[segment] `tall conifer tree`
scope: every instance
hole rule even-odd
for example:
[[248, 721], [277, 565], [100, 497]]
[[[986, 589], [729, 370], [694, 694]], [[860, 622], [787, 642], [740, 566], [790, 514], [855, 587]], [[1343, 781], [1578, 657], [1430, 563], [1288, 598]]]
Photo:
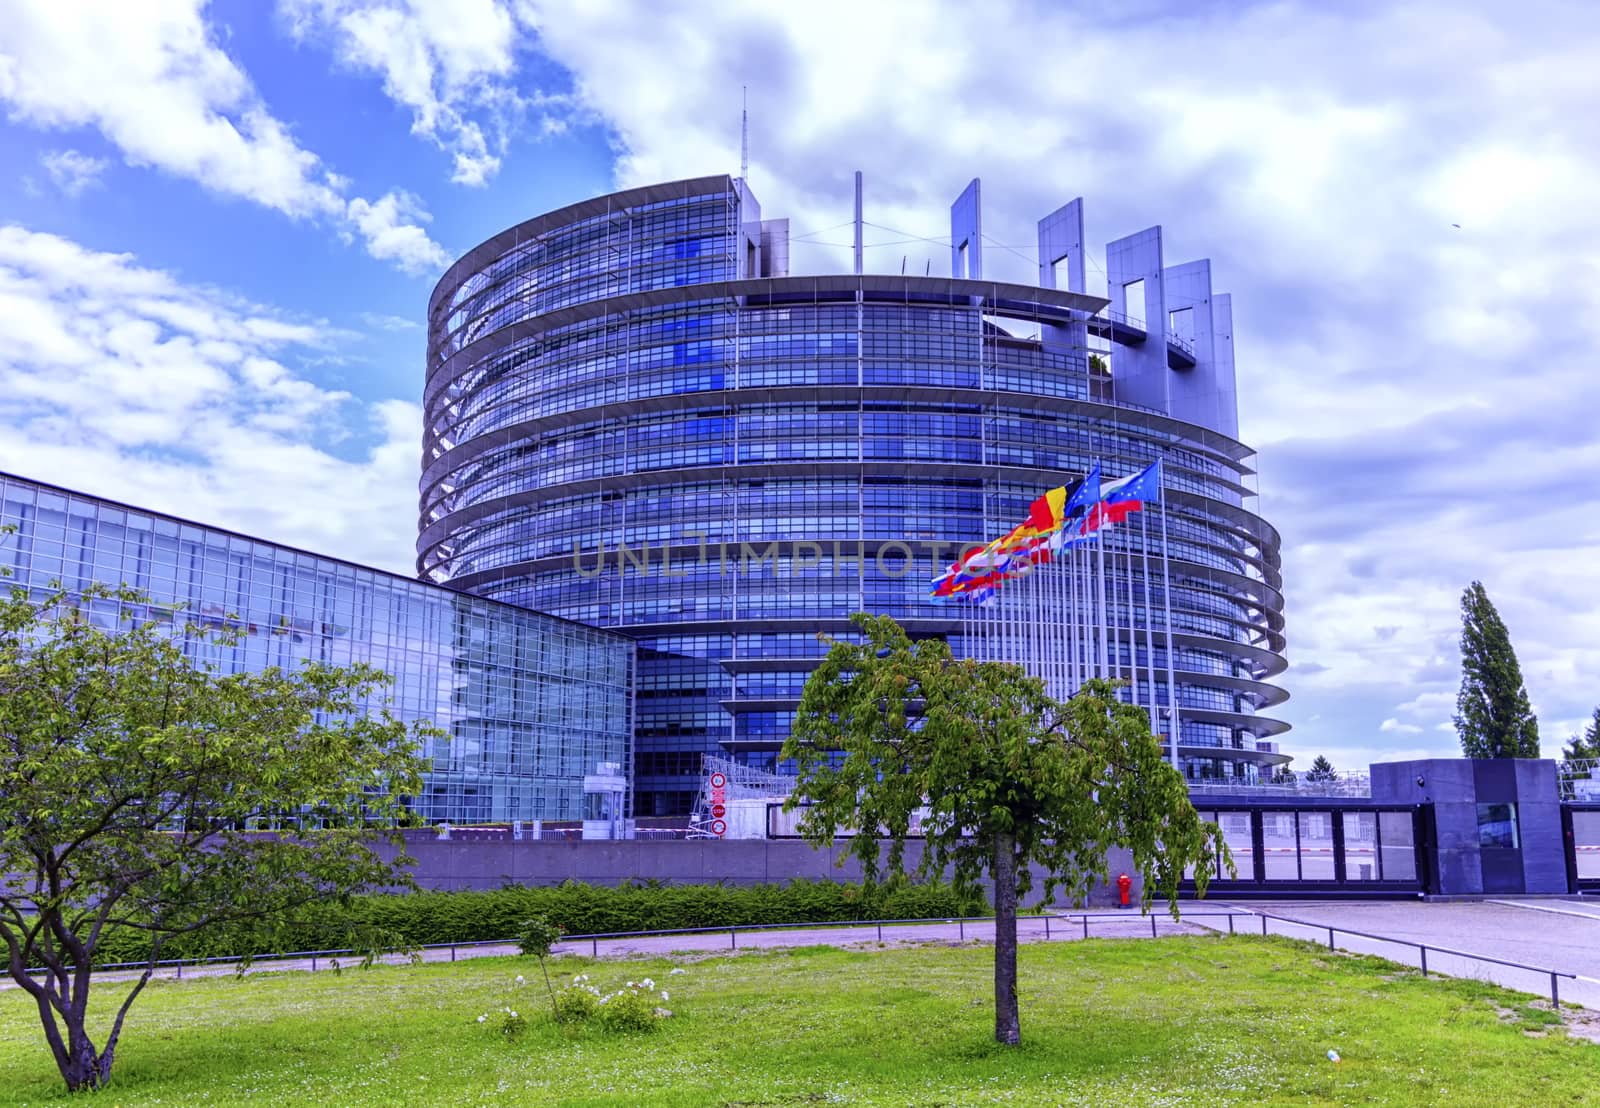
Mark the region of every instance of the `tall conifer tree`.
[[1480, 581], [1473, 581], [1463, 594], [1461, 604], [1463, 622], [1460, 643], [1462, 658], [1462, 679], [1454, 720], [1465, 756], [1475, 758], [1536, 758], [1539, 754], [1538, 729], [1509, 634]]

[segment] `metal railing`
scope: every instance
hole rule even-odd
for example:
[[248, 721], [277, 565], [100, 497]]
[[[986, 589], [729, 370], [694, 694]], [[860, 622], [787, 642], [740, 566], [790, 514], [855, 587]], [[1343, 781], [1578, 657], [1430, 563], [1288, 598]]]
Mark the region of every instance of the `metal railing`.
[[[1552, 1006], [1559, 1006], [1559, 979], [1577, 980], [1576, 974], [1333, 925], [1309, 922], [1247, 909], [1184, 913], [1176, 919], [1157, 911], [1140, 913], [1149, 921], [1152, 938], [1158, 937], [1158, 926], [1164, 921], [1177, 927], [1191, 920], [1226, 918], [1229, 935], [1240, 934], [1235, 921], [1240, 918], [1259, 918], [1262, 936], [1269, 936], [1271, 922], [1327, 933], [1328, 949], [1337, 950], [1336, 936], [1342, 935], [1418, 949], [1422, 975], [1429, 976], [1428, 953], [1499, 966], [1548, 977]], [[878, 942], [884, 941], [884, 927], [957, 925], [959, 941], [964, 941], [968, 924], [995, 924], [992, 916], [841, 921], [807, 921], [564, 935], [557, 943], [557, 947], [586, 942], [591, 945], [591, 957], [598, 957], [600, 940], [688, 935], [729, 935], [729, 949], [736, 950], [739, 932], [875, 929]], [[1063, 937], [1075, 929], [1083, 940], [1090, 937], [1091, 924], [1134, 922], [1140, 917], [1134, 913], [1044, 912], [1018, 915], [1019, 933], [1025, 923], [1042, 922], [1045, 940], [1053, 939], [1052, 920]], [[244, 963], [238, 955], [205, 958], [161, 960], [153, 964], [144, 962], [116, 963], [93, 967], [93, 972], [175, 968], [180, 979], [183, 967]], [[337, 963], [338, 956], [367, 956], [361, 950], [343, 949], [276, 953], [249, 961], [248, 966], [309, 959], [314, 973], [323, 958]], [[457, 960], [458, 950], [517, 945], [516, 938], [418, 945], [414, 951], [449, 950], [451, 963]], [[29, 974], [48, 972], [41, 967], [28, 969]]]
[[1370, 777], [1368, 771], [1336, 771], [1331, 778], [1311, 780], [1300, 774], [1294, 783], [1275, 783], [1270, 780], [1216, 779], [1199, 779], [1187, 782], [1190, 793], [1213, 794], [1229, 794], [1258, 797], [1310, 797], [1317, 796], [1359, 798], [1369, 798], [1371, 794]]
[[[1552, 1006], [1559, 1007], [1559, 978], [1577, 980], [1577, 974], [1465, 952], [1412, 940], [1379, 935], [1327, 924], [1310, 922], [1259, 912], [1240, 913], [1258, 916], [1262, 922], [1262, 936], [1269, 935], [1268, 922], [1272, 921], [1316, 931], [1327, 931], [1329, 950], [1336, 949], [1335, 935], [1343, 935], [1418, 949], [1422, 976], [1429, 976], [1428, 955], [1430, 951], [1436, 954], [1505, 967], [1548, 977]], [[1235, 933], [1230, 915], [1230, 933]]]
[[[882, 942], [883, 927], [957, 925], [959, 940], [964, 941], [968, 924], [994, 924], [994, 916], [971, 916], [790, 922], [761, 924], [754, 923], [704, 927], [568, 934], [561, 937], [553, 946], [560, 947], [576, 943], [591, 943], [591, 955], [598, 957], [598, 941], [613, 939], [662, 937], [681, 935], [729, 935], [729, 949], [737, 949], [737, 939], [740, 932], [836, 930], [873, 928]], [[1041, 920], [1046, 939], [1054, 938], [1050, 921], [1070, 925], [1077, 920], [1086, 939], [1090, 923], [1125, 922], [1139, 918], [1137, 914], [1121, 913], [1106, 914], [1037, 912], [1018, 915], [1019, 926]], [[247, 963], [245, 958], [236, 954], [202, 958], [164, 959], [154, 963], [138, 962], [111, 963], [94, 966], [92, 972], [174, 968], [180, 978], [182, 967]], [[253, 967], [285, 962], [309, 960], [314, 973], [323, 959], [335, 963], [340, 956], [366, 957], [367, 952], [351, 948], [277, 952], [248, 958], [248, 966]], [[458, 951], [487, 947], [517, 946], [517, 938], [421, 944], [411, 948], [380, 952], [380, 956], [402, 956], [411, 952], [450, 950], [450, 961], [455, 962]], [[1141, 913], [1150, 920], [1152, 937], [1156, 937], [1158, 924], [1164, 920], [1176, 926], [1189, 919], [1255, 914], [1243, 910], [1185, 914], [1177, 920], [1157, 912]], [[48, 972], [44, 967], [29, 967], [29, 974]]]

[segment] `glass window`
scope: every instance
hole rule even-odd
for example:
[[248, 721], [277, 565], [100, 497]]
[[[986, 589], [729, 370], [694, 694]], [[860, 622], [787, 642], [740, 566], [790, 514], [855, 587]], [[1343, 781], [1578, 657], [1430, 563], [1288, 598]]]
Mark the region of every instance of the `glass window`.
[[1572, 815], [1573, 833], [1577, 873], [1580, 879], [1600, 878], [1600, 811], [1574, 811]]
[[1300, 876], [1295, 812], [1262, 812], [1263, 840], [1263, 867], [1265, 880], [1298, 880]]
[[1222, 831], [1224, 840], [1231, 853], [1236, 873], [1236, 880], [1251, 881], [1256, 879], [1255, 864], [1250, 815], [1249, 811], [1221, 812], [1215, 814], [1214, 818]]
[[1517, 849], [1519, 845], [1515, 805], [1502, 803], [1476, 805], [1479, 843], [1481, 847], [1499, 849]]
[[1413, 816], [1408, 812], [1386, 811], [1379, 813], [1379, 827], [1380, 875], [1383, 880], [1394, 881], [1416, 881], [1416, 852]]
[[1372, 812], [1347, 812], [1342, 813], [1346, 880], [1352, 882], [1382, 879], [1377, 847], [1377, 814]]
[[1299, 851], [1300, 879], [1310, 881], [1333, 881], [1335, 876], [1332, 834], [1332, 812], [1299, 812], [1297, 816], [1299, 834], [1298, 845]]

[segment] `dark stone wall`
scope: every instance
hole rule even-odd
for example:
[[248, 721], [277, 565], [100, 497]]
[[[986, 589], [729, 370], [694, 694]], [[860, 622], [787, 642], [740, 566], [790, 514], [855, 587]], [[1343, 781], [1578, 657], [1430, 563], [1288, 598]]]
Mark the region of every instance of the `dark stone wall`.
[[[751, 840], [513, 841], [509, 837], [439, 840], [432, 831], [406, 832], [406, 849], [417, 860], [412, 871], [420, 887], [439, 890], [492, 889], [508, 884], [552, 885], [571, 880], [604, 886], [651, 879], [676, 884], [705, 884], [723, 882], [734, 885], [785, 883], [794, 879], [860, 881], [861, 872], [843, 840], [824, 850], [796, 840]], [[1121, 871], [1135, 879], [1134, 902], [1141, 888], [1128, 851], [1113, 851], [1109, 870], [1113, 882]], [[1114, 888], [1104, 885], [1091, 893], [1091, 907], [1111, 907], [1115, 902]], [[906, 868], [914, 868], [921, 859], [922, 843], [911, 840], [906, 847]], [[1035, 890], [1026, 903], [1038, 902], [1044, 874], [1035, 869]], [[394, 849], [386, 844], [380, 848], [385, 857], [393, 857]]]
[[1520, 827], [1525, 890], [1529, 894], [1551, 893], [1564, 895], [1569, 891], [1566, 864], [1566, 845], [1562, 829], [1561, 810], [1555, 764], [1552, 760], [1517, 759], [1513, 761]]

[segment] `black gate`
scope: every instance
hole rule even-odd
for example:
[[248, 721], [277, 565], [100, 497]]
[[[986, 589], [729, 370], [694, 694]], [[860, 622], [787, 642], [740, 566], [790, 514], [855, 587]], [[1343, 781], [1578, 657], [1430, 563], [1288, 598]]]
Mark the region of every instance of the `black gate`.
[[1574, 893], [1600, 893], [1600, 803], [1590, 802], [1568, 803], [1562, 804], [1562, 827], [1565, 846], [1569, 890]]
[[[1202, 798], [1196, 805], [1202, 818], [1217, 823], [1232, 854], [1236, 874], [1231, 876], [1220, 866], [1208, 885], [1208, 895], [1230, 896], [1316, 894], [1370, 897], [1415, 896], [1428, 890], [1432, 881], [1427, 862], [1431, 832], [1428, 806], [1381, 805], [1359, 799], [1323, 798], [1257, 800], [1243, 797]], [[1192, 873], [1184, 890], [1193, 890]]]

